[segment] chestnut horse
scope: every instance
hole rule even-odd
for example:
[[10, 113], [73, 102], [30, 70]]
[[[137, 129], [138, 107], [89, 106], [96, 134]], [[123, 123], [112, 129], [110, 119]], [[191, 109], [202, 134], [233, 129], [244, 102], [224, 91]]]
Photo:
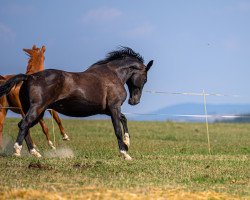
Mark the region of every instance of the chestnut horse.
[[[129, 143], [129, 137], [128, 133], [124, 134], [125, 140], [123, 140], [122, 131], [120, 121], [125, 129], [127, 131], [126, 117], [121, 112], [121, 107], [127, 97], [127, 93], [124, 85], [127, 84], [129, 92], [129, 104], [134, 105], [139, 104], [144, 84], [146, 83], [148, 71], [153, 64], [151, 60], [145, 67], [143, 59], [139, 54], [134, 52], [131, 48], [126, 47], [122, 47], [118, 51], [114, 51], [109, 53], [106, 59], [99, 61], [91, 66], [84, 72], [75, 73], [52, 69], [45, 70], [31, 75], [20, 74], [10, 79], [0, 87], [0, 97], [9, 91], [20, 82], [23, 81], [20, 91], [20, 98], [22, 103], [23, 109], [26, 114], [24, 118], [19, 123], [19, 133], [14, 147], [15, 155], [20, 155], [24, 138], [27, 136], [28, 130], [38, 122], [42, 117], [46, 109], [50, 108], [58, 112], [68, 116], [83, 117], [99, 114], [105, 114], [111, 116], [112, 121], [116, 137], [117, 137], [119, 150], [124, 159], [129, 160], [132, 158], [127, 154]], [[33, 149], [32, 143], [29, 143], [29, 149]]]
[[[23, 118], [25, 116], [21, 108], [21, 103], [19, 99], [19, 92], [21, 85], [21, 83], [15, 86], [8, 94], [0, 98], [0, 147], [2, 143], [2, 137], [3, 125], [8, 109], [12, 110], [13, 112], [21, 114]], [[37, 48], [34, 44], [32, 48], [33, 49], [23, 49], [23, 50], [29, 57], [29, 59], [27, 67], [26, 74], [32, 74], [36, 72], [44, 70], [44, 62], [45, 58], [44, 55], [45, 49], [46, 51], [45, 46], [42, 46], [42, 48]], [[68, 136], [65, 132], [60, 119], [58, 115], [55, 111], [51, 110], [49, 111], [57, 123], [60, 129], [63, 139], [68, 140]], [[48, 141], [48, 144], [53, 148], [55, 148], [53, 144], [50, 139], [48, 129], [43, 119], [39, 119], [41, 120], [39, 122]], [[8, 75], [4, 76], [0, 76], [0, 84], [2, 84], [6, 81], [12, 77], [16, 76], [14, 75]]]

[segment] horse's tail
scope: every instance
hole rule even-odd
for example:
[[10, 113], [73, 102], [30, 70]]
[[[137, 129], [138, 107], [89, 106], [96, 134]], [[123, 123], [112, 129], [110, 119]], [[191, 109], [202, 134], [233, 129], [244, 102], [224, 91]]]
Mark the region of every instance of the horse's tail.
[[23, 81], [27, 80], [28, 76], [29, 75], [23, 74], [19, 74], [7, 80], [4, 84], [0, 85], [0, 97], [6, 94], [8, 94], [13, 87], [20, 82]]

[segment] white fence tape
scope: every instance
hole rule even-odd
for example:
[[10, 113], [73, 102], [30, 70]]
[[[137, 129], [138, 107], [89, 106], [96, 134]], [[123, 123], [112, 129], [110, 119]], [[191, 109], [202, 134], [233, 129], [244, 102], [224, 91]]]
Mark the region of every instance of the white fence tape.
[[123, 113], [123, 114], [128, 115], [149, 116], [161, 116], [178, 117], [185, 117], [202, 118], [206, 118], [206, 116], [209, 118], [232, 118], [230, 119], [237, 118], [250, 118], [250, 116], [248, 115], [232, 115], [234, 114], [230, 115], [205, 115], [199, 114], [201, 115], [185, 114], [173, 114], [157, 113], [147, 113], [149, 114], [141, 113], [124, 112]]
[[148, 90], [144, 91], [147, 93], [158, 94], [174, 95], [182, 95], [197, 96], [211, 96], [226, 97], [233, 97], [238, 98], [241, 96], [237, 95], [222, 94], [218, 93], [203, 93], [187, 92], [171, 92], [159, 91]]

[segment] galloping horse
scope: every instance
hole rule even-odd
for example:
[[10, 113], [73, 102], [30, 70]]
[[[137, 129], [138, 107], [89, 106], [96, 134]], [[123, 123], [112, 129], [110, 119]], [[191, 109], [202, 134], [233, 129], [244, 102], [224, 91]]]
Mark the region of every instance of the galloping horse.
[[[2, 143], [2, 137], [3, 125], [8, 109], [12, 110], [13, 112], [21, 114], [23, 118], [25, 115], [21, 108], [22, 108], [21, 103], [19, 97], [19, 93], [21, 85], [21, 83], [15, 86], [8, 94], [0, 98], [0, 147]], [[45, 46], [42, 46], [42, 48], [37, 48], [34, 44], [32, 48], [33, 49], [23, 49], [23, 50], [29, 57], [29, 59], [27, 67], [26, 74], [31, 74], [44, 70], [44, 59]], [[49, 111], [57, 123], [59, 127], [64, 140], [68, 140], [68, 136], [65, 132], [60, 119], [58, 115], [55, 111], [51, 110]], [[43, 119], [39, 119], [41, 120], [39, 122], [48, 141], [49, 146], [53, 148], [55, 148], [53, 144], [50, 139], [48, 129]], [[15, 76], [16, 75], [7, 75], [5, 76], [0, 76], [0, 84], [2, 84], [9, 79]]]
[[[19, 123], [19, 133], [14, 148], [15, 154], [19, 155], [22, 148], [22, 143], [30, 128], [36, 124], [42, 117], [46, 109], [50, 108], [58, 112], [68, 116], [83, 117], [99, 114], [105, 114], [111, 116], [114, 129], [118, 142], [119, 150], [124, 159], [129, 160], [132, 158], [127, 154], [129, 143], [129, 135], [123, 140], [120, 122], [122, 123], [125, 132], [127, 129], [126, 117], [121, 112], [121, 107], [127, 97], [127, 93], [124, 85], [127, 84], [130, 94], [128, 103], [131, 105], [139, 104], [143, 87], [147, 80], [147, 72], [153, 64], [153, 59], [146, 66], [143, 64], [144, 60], [139, 54], [134, 52], [131, 48], [125, 47], [121, 47], [121, 49], [109, 53], [105, 59], [99, 61], [91, 66], [84, 72], [75, 73], [52, 69], [45, 70], [31, 75], [20, 74], [8, 80], [4, 85], [0, 86], [0, 97], [8, 92], [13, 87], [20, 82], [23, 81], [20, 91], [20, 98], [22, 103], [23, 109], [26, 114], [24, 118]], [[33, 149], [32, 143], [29, 143], [29, 149]]]

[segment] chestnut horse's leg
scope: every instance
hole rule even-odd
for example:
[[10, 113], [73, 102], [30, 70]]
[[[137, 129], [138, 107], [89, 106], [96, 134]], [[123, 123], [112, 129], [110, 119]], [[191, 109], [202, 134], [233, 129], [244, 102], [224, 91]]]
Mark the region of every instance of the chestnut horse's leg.
[[59, 127], [61, 134], [63, 138], [63, 140], [69, 140], [69, 138], [67, 134], [65, 132], [64, 128], [63, 128], [61, 120], [57, 112], [53, 110], [49, 110], [50, 113], [55, 120]]
[[[41, 157], [40, 153], [39, 153], [35, 150], [33, 145], [32, 142], [29, 141], [30, 137], [28, 136], [29, 130], [29, 129], [37, 123], [42, 116], [42, 113], [45, 111], [38, 106], [31, 106], [28, 112], [24, 118], [20, 121], [18, 125], [19, 127], [19, 131], [17, 139], [15, 144], [14, 145], [14, 155], [19, 156], [21, 155], [22, 144], [24, 139], [27, 135], [27, 139], [26, 141], [31, 154], [37, 157]], [[27, 141], [28, 139], [28, 143]]]
[[3, 148], [3, 142], [2, 144], [3, 140], [2, 142], [3, 132], [3, 127], [4, 121], [6, 117], [7, 111], [7, 109], [3, 108], [1, 109], [0, 107], [0, 149]]
[[130, 145], [130, 137], [127, 124], [127, 120], [124, 114], [122, 112], [121, 114], [120, 120], [121, 122], [123, 127], [124, 133], [124, 140], [123, 140], [124, 142], [127, 146], [128, 148]]
[[114, 129], [118, 142], [119, 150], [121, 154], [125, 160], [130, 160], [132, 159], [127, 153], [128, 148], [126, 144], [123, 141], [122, 134], [122, 130], [120, 124], [121, 113], [120, 108], [112, 108], [110, 109], [111, 115], [111, 117]]
[[[3, 135], [3, 126], [7, 113], [8, 109], [5, 107], [8, 107], [8, 104], [6, 96], [4, 94], [4, 96], [0, 98], [0, 148], [4, 147], [3, 146], [2, 141], [3, 143], [2, 139]], [[1, 108], [2, 107], [4, 108]]]
[[40, 119], [39, 122], [42, 128], [43, 132], [45, 135], [47, 139], [49, 145], [52, 149], [56, 149], [51, 140], [50, 141], [50, 137], [49, 134], [48, 129], [43, 119]]

